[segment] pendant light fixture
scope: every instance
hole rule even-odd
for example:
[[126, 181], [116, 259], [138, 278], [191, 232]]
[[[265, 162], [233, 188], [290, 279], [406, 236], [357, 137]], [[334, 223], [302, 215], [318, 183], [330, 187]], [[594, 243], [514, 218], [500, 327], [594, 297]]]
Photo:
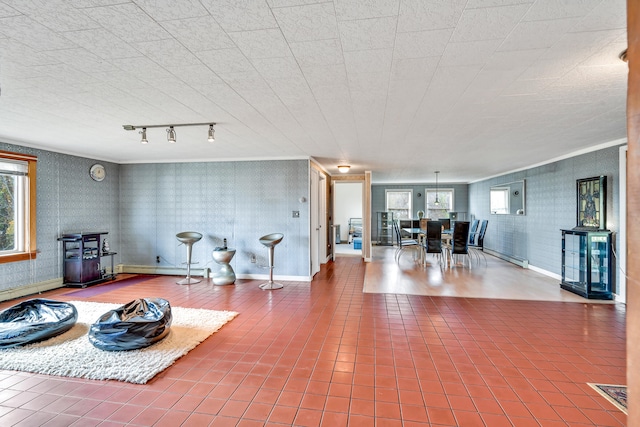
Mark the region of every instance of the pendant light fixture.
[[436, 195], [434, 205], [439, 206], [438, 189], [438, 174], [441, 172], [439, 171], [435, 171], [436, 177]]

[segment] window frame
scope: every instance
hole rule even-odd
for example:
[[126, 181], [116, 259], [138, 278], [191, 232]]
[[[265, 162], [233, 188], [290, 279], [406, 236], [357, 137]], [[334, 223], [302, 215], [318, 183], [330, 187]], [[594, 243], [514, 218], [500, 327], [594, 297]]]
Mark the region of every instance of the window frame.
[[[413, 213], [413, 190], [409, 189], [385, 189], [385, 211], [390, 212], [389, 208], [388, 199], [388, 193], [408, 193], [409, 199], [408, 215], [406, 219], [410, 219]], [[406, 218], [398, 218], [394, 213], [394, 220], [399, 219], [404, 219]]]
[[37, 162], [37, 157], [31, 155], [0, 150], [0, 159], [15, 160], [27, 162], [27, 169], [26, 184], [21, 190], [22, 205], [19, 210], [22, 218], [22, 223], [18, 235], [22, 240], [18, 246], [23, 250], [8, 252], [0, 255], [0, 264], [35, 259], [37, 256], [36, 200]]
[[447, 212], [455, 212], [455, 188], [449, 188], [445, 187], [443, 188], [437, 188], [437, 192], [435, 188], [425, 188], [425, 198], [424, 202], [425, 206], [424, 211], [425, 209], [425, 217], [435, 220], [438, 219], [431, 218], [430, 211], [428, 203], [430, 193], [432, 194], [434, 193], [441, 194], [445, 192], [451, 194], [451, 202]]

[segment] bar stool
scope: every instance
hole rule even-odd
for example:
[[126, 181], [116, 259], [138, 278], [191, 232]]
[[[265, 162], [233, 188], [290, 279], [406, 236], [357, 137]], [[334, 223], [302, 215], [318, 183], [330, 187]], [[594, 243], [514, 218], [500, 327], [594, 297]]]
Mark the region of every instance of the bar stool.
[[190, 265], [192, 264], [191, 260], [192, 250], [192, 245], [202, 239], [202, 234], [197, 232], [189, 232], [182, 232], [177, 234], [176, 237], [180, 242], [186, 245], [187, 249], [187, 274], [186, 278], [181, 280], [175, 283], [182, 285], [186, 285], [195, 284], [202, 281], [199, 279], [195, 279], [190, 276]]
[[277, 244], [281, 242], [284, 236], [282, 233], [274, 233], [263, 236], [259, 240], [260, 243], [265, 246], [269, 249], [269, 267], [270, 271], [269, 282], [259, 285], [260, 288], [264, 290], [270, 290], [283, 288], [283, 284], [275, 283], [273, 281], [274, 255], [274, 249]]

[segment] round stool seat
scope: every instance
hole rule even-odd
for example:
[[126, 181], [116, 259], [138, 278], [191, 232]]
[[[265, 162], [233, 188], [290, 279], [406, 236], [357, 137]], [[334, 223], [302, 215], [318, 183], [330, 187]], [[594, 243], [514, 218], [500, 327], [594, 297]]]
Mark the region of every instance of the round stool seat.
[[267, 247], [275, 246], [276, 245], [281, 242], [284, 236], [282, 233], [273, 233], [261, 237], [259, 240], [260, 243]]
[[189, 231], [190, 232], [183, 232], [176, 234], [176, 238], [182, 243], [187, 244], [192, 244], [202, 239], [202, 234], [197, 232], [193, 232]]

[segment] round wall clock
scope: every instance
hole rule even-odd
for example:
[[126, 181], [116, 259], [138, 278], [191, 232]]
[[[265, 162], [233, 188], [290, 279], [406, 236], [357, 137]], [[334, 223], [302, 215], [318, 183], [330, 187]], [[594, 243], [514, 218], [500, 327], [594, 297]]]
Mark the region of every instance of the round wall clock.
[[106, 170], [104, 166], [100, 164], [94, 164], [90, 169], [90, 175], [93, 180], [98, 181], [102, 181], [105, 179], [106, 175]]

